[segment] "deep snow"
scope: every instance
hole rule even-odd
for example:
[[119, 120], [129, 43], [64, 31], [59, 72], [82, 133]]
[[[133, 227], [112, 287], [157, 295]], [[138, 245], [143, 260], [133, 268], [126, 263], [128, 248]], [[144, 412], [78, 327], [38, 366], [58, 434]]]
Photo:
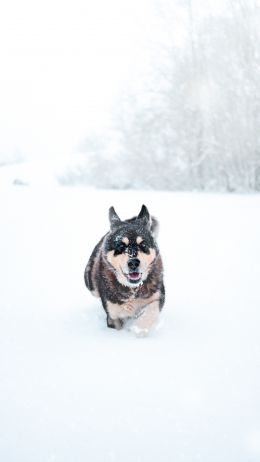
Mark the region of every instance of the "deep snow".
[[[260, 462], [260, 293], [259, 285], [260, 263], [260, 196], [215, 195], [117, 191], [99, 191], [77, 188], [1, 185], [0, 243], [0, 375], [0, 460], [4, 462], [123, 462], [194, 462]], [[137, 214], [143, 202], [161, 223], [159, 242], [165, 265], [166, 303], [163, 313], [164, 322], [162, 328], [145, 339], [138, 339], [128, 332], [107, 329], [104, 314], [99, 301], [91, 296], [84, 286], [83, 271], [92, 248], [108, 228], [107, 209], [112, 204], [123, 219]]]

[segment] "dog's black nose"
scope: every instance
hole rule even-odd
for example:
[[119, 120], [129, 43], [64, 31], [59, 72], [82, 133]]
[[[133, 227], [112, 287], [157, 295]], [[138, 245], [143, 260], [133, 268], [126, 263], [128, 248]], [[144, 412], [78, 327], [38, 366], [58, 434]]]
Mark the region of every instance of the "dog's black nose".
[[138, 267], [140, 264], [140, 260], [136, 258], [135, 258], [128, 260], [128, 266], [130, 271], [135, 271]]

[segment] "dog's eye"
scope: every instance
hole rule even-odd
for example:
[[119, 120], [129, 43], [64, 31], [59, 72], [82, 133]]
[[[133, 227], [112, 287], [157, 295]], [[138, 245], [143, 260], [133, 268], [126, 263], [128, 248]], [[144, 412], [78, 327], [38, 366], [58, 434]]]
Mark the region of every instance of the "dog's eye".
[[139, 245], [140, 250], [145, 253], [149, 253], [149, 247], [145, 241], [142, 241]]
[[120, 242], [116, 244], [115, 249], [115, 255], [116, 255], [120, 254], [124, 252], [126, 248], [126, 244], [122, 242]]

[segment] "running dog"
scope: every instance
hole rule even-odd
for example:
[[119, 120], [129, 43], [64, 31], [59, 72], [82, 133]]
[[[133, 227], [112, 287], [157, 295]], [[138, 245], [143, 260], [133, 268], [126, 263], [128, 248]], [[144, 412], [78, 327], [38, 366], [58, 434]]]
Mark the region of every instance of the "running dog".
[[99, 242], [94, 249], [85, 270], [84, 277], [87, 288], [96, 296], [101, 298], [102, 304], [107, 316], [107, 327], [121, 329], [126, 325], [138, 335], [142, 336], [147, 334], [156, 323], [160, 312], [164, 304], [165, 294], [163, 279], [163, 266], [156, 239], [158, 231], [158, 221], [149, 214], [147, 207], [143, 205], [138, 216], [122, 221], [115, 211], [114, 206], [109, 209], [110, 230]]

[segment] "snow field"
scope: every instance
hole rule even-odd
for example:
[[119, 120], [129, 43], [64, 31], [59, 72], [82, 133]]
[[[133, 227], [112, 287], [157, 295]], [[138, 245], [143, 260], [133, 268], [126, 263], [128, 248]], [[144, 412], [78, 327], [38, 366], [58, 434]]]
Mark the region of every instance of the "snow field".
[[[84, 462], [118, 462], [197, 461], [258, 462], [260, 458], [260, 341], [259, 337], [260, 305], [259, 275], [260, 271], [260, 198], [256, 196], [211, 195], [121, 191], [99, 191], [81, 188], [5, 186], [1, 188], [0, 295], [0, 409], [0, 459], [5, 462]], [[160, 220], [159, 244], [165, 265], [166, 303], [163, 313], [163, 327], [144, 339], [138, 339], [129, 332], [107, 329], [101, 304], [85, 288], [83, 278], [84, 267], [96, 241], [108, 230], [107, 210], [113, 204], [120, 217], [127, 218], [137, 213], [143, 203]]]

